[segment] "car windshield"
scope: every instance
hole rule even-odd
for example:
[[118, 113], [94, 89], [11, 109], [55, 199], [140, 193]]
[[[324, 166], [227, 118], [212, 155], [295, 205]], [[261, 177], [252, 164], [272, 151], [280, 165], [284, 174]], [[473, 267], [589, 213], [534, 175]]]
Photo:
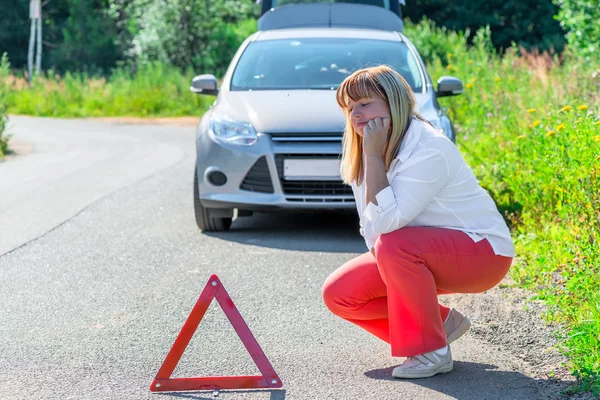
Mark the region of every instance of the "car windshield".
[[282, 39], [259, 41], [250, 43], [241, 56], [232, 76], [231, 87], [232, 91], [257, 90], [289, 90], [296, 89], [335, 90], [347, 76], [358, 69], [385, 64], [391, 67], [402, 75], [415, 92], [422, 92], [423, 84], [421, 69], [405, 42], [354, 38], [302, 38], [300, 39]]

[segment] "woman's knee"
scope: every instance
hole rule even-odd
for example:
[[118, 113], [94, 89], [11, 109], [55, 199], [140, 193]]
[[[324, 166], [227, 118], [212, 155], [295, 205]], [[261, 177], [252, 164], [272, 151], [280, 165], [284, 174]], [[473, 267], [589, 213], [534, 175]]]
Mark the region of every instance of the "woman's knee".
[[343, 318], [352, 318], [357, 309], [363, 304], [355, 299], [357, 293], [353, 293], [354, 288], [349, 283], [347, 279], [343, 279], [339, 277], [330, 276], [325, 282], [322, 289], [322, 295], [323, 301], [327, 308], [334, 314]]
[[408, 258], [413, 259], [420, 256], [420, 250], [409, 240], [416, 234], [418, 234], [414, 228], [406, 227], [391, 232], [380, 235], [375, 244], [375, 252], [377, 261], [380, 266], [387, 261], [402, 258]]
[[337, 314], [340, 308], [340, 304], [339, 300], [340, 296], [340, 287], [339, 280], [335, 279], [331, 274], [325, 281], [322, 288], [322, 295], [323, 301], [329, 310], [335, 314]]

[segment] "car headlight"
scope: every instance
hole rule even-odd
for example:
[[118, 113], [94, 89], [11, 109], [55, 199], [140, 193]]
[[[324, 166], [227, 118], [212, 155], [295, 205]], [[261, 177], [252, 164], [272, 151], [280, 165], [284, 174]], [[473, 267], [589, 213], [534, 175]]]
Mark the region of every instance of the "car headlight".
[[233, 120], [222, 116], [216, 116], [212, 118], [210, 126], [213, 136], [219, 141], [225, 143], [246, 146], [252, 146], [258, 139], [256, 132], [251, 124]]

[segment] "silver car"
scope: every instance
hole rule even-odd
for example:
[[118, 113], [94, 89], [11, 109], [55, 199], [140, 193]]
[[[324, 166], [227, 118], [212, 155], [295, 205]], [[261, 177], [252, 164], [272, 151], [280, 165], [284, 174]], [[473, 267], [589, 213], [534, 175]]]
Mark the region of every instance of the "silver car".
[[351, 188], [341, 181], [339, 169], [342, 135], [345, 119], [335, 100], [335, 90], [345, 77], [360, 68], [384, 64], [391, 66], [405, 78], [415, 92], [419, 112], [454, 141], [455, 135], [452, 123], [436, 99], [463, 93], [462, 81], [453, 77], [440, 77], [436, 91], [417, 50], [403, 32], [402, 20], [389, 10], [371, 5], [335, 3], [331, 4], [301, 4], [278, 7], [267, 12], [259, 19], [258, 31], [246, 39], [234, 56], [219, 88], [214, 75], [201, 75], [194, 78], [191, 89], [194, 93], [216, 95], [216, 101], [203, 116], [196, 130], [196, 166], [194, 176], [194, 202], [196, 221], [202, 231], [224, 231], [230, 229], [232, 218], [251, 215], [255, 211], [302, 211], [331, 210], [357, 212]]

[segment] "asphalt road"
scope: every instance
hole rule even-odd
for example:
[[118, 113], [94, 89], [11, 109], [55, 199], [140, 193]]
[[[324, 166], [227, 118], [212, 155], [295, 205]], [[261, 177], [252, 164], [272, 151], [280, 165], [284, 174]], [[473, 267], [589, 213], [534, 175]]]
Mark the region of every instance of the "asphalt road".
[[[14, 141], [33, 145], [31, 153], [0, 163], [0, 399], [214, 399], [212, 392], [151, 393], [148, 388], [211, 274], [217, 274], [283, 383], [282, 390], [221, 391], [218, 399], [542, 399], [538, 384], [521, 360], [468, 335], [451, 345], [456, 365], [452, 373], [421, 380], [391, 380], [391, 369], [403, 360], [391, 358], [387, 345], [358, 328], [330, 314], [321, 301], [321, 284], [332, 270], [365, 250], [354, 218], [346, 216], [276, 215], [262, 214], [236, 220], [228, 233], [202, 234], [193, 220], [192, 183], [195, 156], [193, 127], [125, 125], [87, 121], [12, 117], [9, 126]], [[213, 302], [172, 376], [177, 377], [259, 374], [254, 364], [220, 308]]]

